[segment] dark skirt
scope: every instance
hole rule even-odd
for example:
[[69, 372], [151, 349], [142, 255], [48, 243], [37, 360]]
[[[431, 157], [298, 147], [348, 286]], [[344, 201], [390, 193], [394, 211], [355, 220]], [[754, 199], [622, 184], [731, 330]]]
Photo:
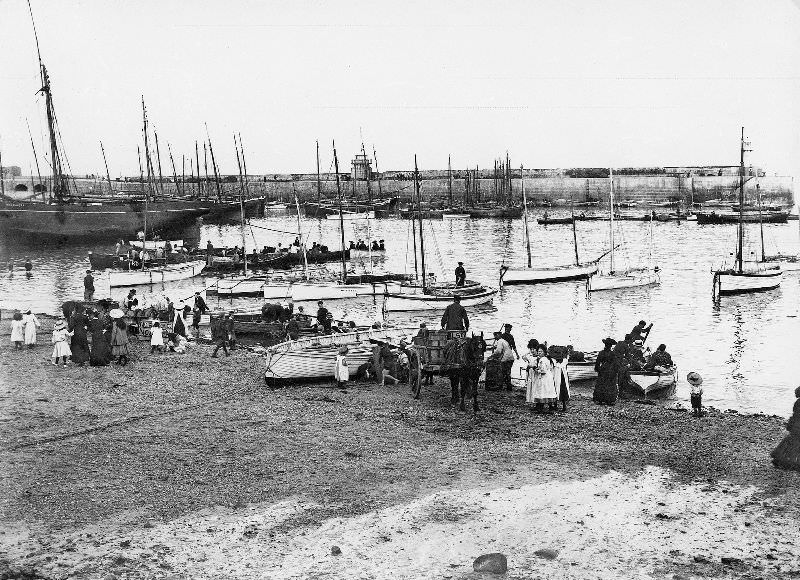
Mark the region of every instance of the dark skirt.
[[71, 361], [78, 364], [82, 364], [88, 362], [90, 358], [90, 352], [87, 337], [85, 333], [76, 333], [72, 338], [70, 347], [72, 352]]
[[569, 392], [566, 386], [566, 381], [565, 381], [563, 373], [559, 373], [560, 380], [558, 401], [563, 402], [568, 402], [570, 398]]
[[593, 395], [593, 400], [599, 403], [612, 405], [616, 403], [618, 396], [618, 378], [616, 369], [611, 371], [605, 371], [598, 374]]
[[90, 356], [90, 365], [95, 366], [105, 366], [109, 364], [112, 359], [111, 347], [109, 338], [106, 333], [92, 333], [92, 346]]
[[800, 437], [791, 433], [783, 439], [772, 453], [773, 463], [776, 466], [785, 469], [797, 470], [800, 471]]

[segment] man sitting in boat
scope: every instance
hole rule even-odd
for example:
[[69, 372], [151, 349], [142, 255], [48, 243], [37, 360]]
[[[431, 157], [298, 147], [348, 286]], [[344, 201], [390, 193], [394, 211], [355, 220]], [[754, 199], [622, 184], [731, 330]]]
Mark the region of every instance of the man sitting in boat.
[[385, 249], [384, 240], [380, 240], [379, 243], [379, 248], [377, 248], [381, 251], [385, 251]]
[[451, 304], [447, 306], [441, 320], [441, 327], [446, 330], [463, 330], [465, 331], [469, 329], [469, 319], [465, 308], [460, 303], [462, 298], [458, 295], [455, 295]]
[[648, 361], [645, 366], [645, 370], [655, 370], [661, 372], [665, 372], [668, 368], [673, 366], [673, 362], [670, 354], [666, 350], [666, 344], [660, 344], [655, 352], [650, 356]]
[[643, 340], [639, 339], [629, 341], [629, 347], [627, 350], [628, 367], [633, 370], [642, 370], [646, 363], [646, 358], [643, 351]]
[[463, 266], [463, 262], [458, 262], [458, 266], [455, 270], [456, 286], [459, 287], [464, 287], [466, 279], [466, 274], [465, 270]]

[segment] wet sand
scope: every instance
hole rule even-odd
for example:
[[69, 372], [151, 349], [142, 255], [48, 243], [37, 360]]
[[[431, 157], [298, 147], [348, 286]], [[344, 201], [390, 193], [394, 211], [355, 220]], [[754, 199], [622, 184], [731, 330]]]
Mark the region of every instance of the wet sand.
[[449, 404], [449, 385], [441, 380], [414, 402], [406, 388], [352, 383], [343, 391], [328, 383], [271, 390], [263, 386], [261, 357], [246, 350], [212, 360], [209, 345], [192, 344], [187, 355], [153, 354], [141, 343], [129, 367], [53, 367], [49, 362], [49, 320], [44, 320], [38, 348], [16, 352], [8, 341], [8, 317], [3, 313], [0, 350], [0, 576], [60, 578], [472, 578], [472, 559], [486, 552], [504, 552], [509, 558], [508, 578], [782, 578], [800, 574], [800, 474], [773, 469], [768, 454], [784, 435], [783, 418], [712, 411], [698, 420], [684, 412], [626, 401], [613, 408], [594, 406], [588, 393], [576, 389], [568, 414], [534, 416], [518, 394], [481, 393], [482, 410], [477, 416], [455, 412]]

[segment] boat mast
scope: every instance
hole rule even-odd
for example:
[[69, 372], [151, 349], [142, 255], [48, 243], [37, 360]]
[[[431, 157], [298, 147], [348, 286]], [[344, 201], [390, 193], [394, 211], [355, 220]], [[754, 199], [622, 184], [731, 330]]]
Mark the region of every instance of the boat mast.
[[[308, 266], [306, 250], [306, 245], [303, 239], [300, 216], [300, 209], [298, 197], [295, 190], [294, 196], [297, 214], [297, 222], [298, 236], [300, 240], [301, 248], [303, 256], [304, 277], [307, 282], [309, 280], [308, 271]], [[293, 183], [293, 190], [294, 188], [294, 181]]]
[[345, 252], [345, 237], [342, 204], [342, 194], [339, 173], [338, 158], [335, 146], [335, 141], [333, 141], [334, 165], [336, 176], [337, 191], [339, 207], [339, 219], [340, 223], [341, 245], [342, 277], [342, 283], [346, 285], [347, 270]]
[[[316, 144], [316, 157], [317, 179], [317, 211], [319, 211], [319, 207], [321, 203], [321, 185], [320, 168], [319, 147], [319, 143], [317, 139]], [[299, 214], [298, 217], [299, 220]]]
[[167, 142], [168, 150], [169, 157], [173, 171], [173, 180], [175, 188], [177, 194], [182, 195], [180, 185], [177, 178], [176, 166], [174, 160], [174, 159], [169, 142]]
[[208, 132], [207, 124], [205, 124], [208, 142], [209, 151], [211, 155], [212, 167], [214, 173], [217, 193], [218, 202], [222, 202], [222, 193], [220, 183], [218, 168], [213, 151], [213, 147]]
[[452, 180], [451, 157], [448, 154], [448, 207], [451, 208], [453, 207], [453, 201]]
[[[38, 157], [34, 143], [32, 135], [27, 119], [26, 120], [26, 125], [28, 129], [30, 141], [31, 142], [33, 154], [37, 169], [37, 174], [40, 186], [41, 186], [42, 182], [42, 178], [40, 169], [40, 165], [38, 161]], [[46, 197], [44, 191], [42, 191], [42, 197], [44, 202], [46, 202]], [[34, 193], [35, 187], [32, 183], [32, 193]], [[2, 173], [0, 170], [0, 178], [2, 177]]]
[[376, 170], [377, 180], [379, 192], [379, 198], [383, 199], [382, 198], [382, 190], [381, 177], [378, 166], [378, 162], [376, 153], [374, 145], [373, 146], [373, 155], [375, 162], [376, 166]]
[[198, 143], [195, 139], [195, 166], [197, 171], [196, 194], [196, 199], [200, 199], [202, 194], [201, 193], [200, 165], [199, 162], [199, 152]]
[[144, 194], [146, 200], [150, 194], [154, 194], [151, 176], [151, 165], [149, 152], [148, 123], [147, 124], [146, 108], [143, 96], [142, 97], [143, 123], [143, 130], [145, 154], [145, 163], [147, 170], [147, 180], [149, 193]]
[[417, 196], [417, 201], [419, 209], [418, 218], [419, 216], [420, 242], [420, 253], [421, 261], [422, 279], [423, 293], [426, 288], [426, 269], [425, 264], [424, 241], [423, 220], [421, 206], [421, 199], [419, 177], [416, 153], [415, 155], [415, 167], [414, 171], [415, 181], [415, 188]]
[[159, 190], [162, 198], [164, 197], [163, 178], [162, 166], [160, 154], [160, 150], [158, 137], [156, 129], [154, 130], [154, 134], [156, 149], [156, 155], [158, 167], [159, 185]]
[[[761, 260], [764, 261], [765, 257], [764, 231], [763, 226], [762, 201], [760, 191], [760, 184], [756, 183], [756, 187], [758, 203], [759, 215], [760, 238], [761, 244]], [[755, 173], [757, 174], [757, 168]], [[756, 176], [756, 182], [757, 180], [757, 175]]]
[[364, 142], [362, 140], [362, 153], [364, 160], [364, 168], [366, 184], [367, 192], [367, 198], [368, 204], [365, 209], [368, 213], [370, 211], [370, 207], [372, 203], [371, 181], [370, 180], [368, 160], [366, 155]]
[[49, 77], [46, 70], [40, 59], [41, 75], [43, 86], [40, 90], [45, 96], [45, 100], [49, 135], [50, 139], [52, 173], [53, 177], [53, 192], [57, 201], [63, 203], [69, 194], [68, 189], [68, 182], [62, 171], [60, 156], [58, 149], [55, 125], [55, 116], [50, 84]]
[[573, 235], [573, 243], [574, 247], [575, 263], [578, 267], [580, 264], [578, 249], [577, 237], [576, 228], [576, 223], [574, 209], [574, 194], [571, 192], [570, 196], [571, 208], [572, 229]]
[[745, 149], [744, 138], [744, 127], [741, 127], [741, 134], [740, 156], [739, 183], [739, 211], [738, 234], [738, 264], [737, 268], [739, 273], [741, 274], [743, 270], [743, 223], [744, 189], [744, 153]]
[[210, 180], [208, 172], [208, 163], [207, 165], [208, 158], [208, 154], [207, 149], [206, 142], [204, 142], [204, 165], [205, 181], [203, 189], [204, 191], [204, 198], [208, 201], [208, 181]]
[[[147, 217], [148, 201], [148, 196], [145, 192], [145, 204], [144, 221], [143, 242], [142, 246], [143, 250], [142, 255], [142, 269], [144, 269], [144, 252], [146, 248]], [[139, 162], [140, 174], [140, 178], [143, 182], [144, 178], [141, 161], [141, 153], [139, 148], [137, 145], [137, 154]], [[148, 174], [149, 177], [149, 171]]]
[[410, 218], [411, 216], [412, 230], [413, 244], [414, 260], [415, 280], [419, 280], [419, 274], [417, 253], [416, 216], [417, 207], [415, 203], [416, 187], [412, 192], [411, 197]]
[[244, 276], [248, 276], [248, 270], [246, 246], [245, 211], [244, 213], [244, 185], [241, 159], [237, 142], [236, 134], [234, 134], [234, 141], [236, 152], [237, 165], [238, 167], [240, 180], [240, 194], [239, 198], [240, 212], [240, 227], [242, 242], [242, 248], [244, 271]]
[[610, 180], [610, 195], [609, 199], [610, 211], [610, 240], [611, 244], [610, 253], [610, 273], [614, 274], [614, 247], [615, 243], [614, 238], [614, 198], [613, 175], [613, 168], [609, 168]]
[[[524, 179], [523, 179], [521, 184], [523, 204], [523, 214], [524, 236], [524, 240], [526, 245], [527, 259], [527, 267], [531, 269], [532, 265], [530, 242], [528, 226], [527, 199], [525, 190]], [[524, 170], [521, 164], [521, 176]]]
[[[109, 186], [109, 195], [113, 195], [113, 190], [108, 166], [106, 156], [102, 142], [100, 141], [101, 150], [107, 175], [107, 179]], [[38, 161], [37, 166], [38, 168]]]

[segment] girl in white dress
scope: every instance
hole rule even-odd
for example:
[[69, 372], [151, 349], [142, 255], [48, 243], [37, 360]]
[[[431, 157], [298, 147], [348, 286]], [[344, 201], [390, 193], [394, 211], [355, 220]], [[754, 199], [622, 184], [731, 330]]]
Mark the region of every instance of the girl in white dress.
[[334, 373], [335, 380], [336, 380], [339, 387], [342, 387], [344, 383], [349, 380], [349, 369], [347, 363], [346, 355], [348, 351], [348, 347], [345, 345], [340, 348], [336, 357]]
[[160, 327], [160, 322], [154, 322], [151, 331], [151, 338], [150, 342], [151, 346], [151, 354], [157, 351], [161, 352], [164, 346], [163, 335], [163, 331]]
[[51, 360], [53, 365], [58, 365], [58, 358], [62, 358], [63, 366], [67, 366], [67, 360], [72, 354], [69, 344], [69, 337], [71, 337], [73, 333], [68, 331], [63, 320], [56, 321], [53, 331], [52, 342], [54, 346]]
[[10, 339], [13, 343], [16, 349], [21, 349], [24, 341], [24, 324], [21, 313], [16, 312], [13, 316], [11, 323], [11, 335]]
[[24, 343], [30, 348], [34, 347], [37, 342], [37, 329], [40, 325], [38, 319], [29, 308], [23, 318], [24, 330]]
[[536, 344], [532, 340], [529, 344], [529, 352], [521, 358], [527, 363], [526, 398], [527, 403], [534, 403], [536, 412], [543, 412], [545, 403], [548, 405], [548, 412], [553, 413], [556, 404], [557, 398], [553, 376], [553, 364], [546, 354], [546, 346]]

